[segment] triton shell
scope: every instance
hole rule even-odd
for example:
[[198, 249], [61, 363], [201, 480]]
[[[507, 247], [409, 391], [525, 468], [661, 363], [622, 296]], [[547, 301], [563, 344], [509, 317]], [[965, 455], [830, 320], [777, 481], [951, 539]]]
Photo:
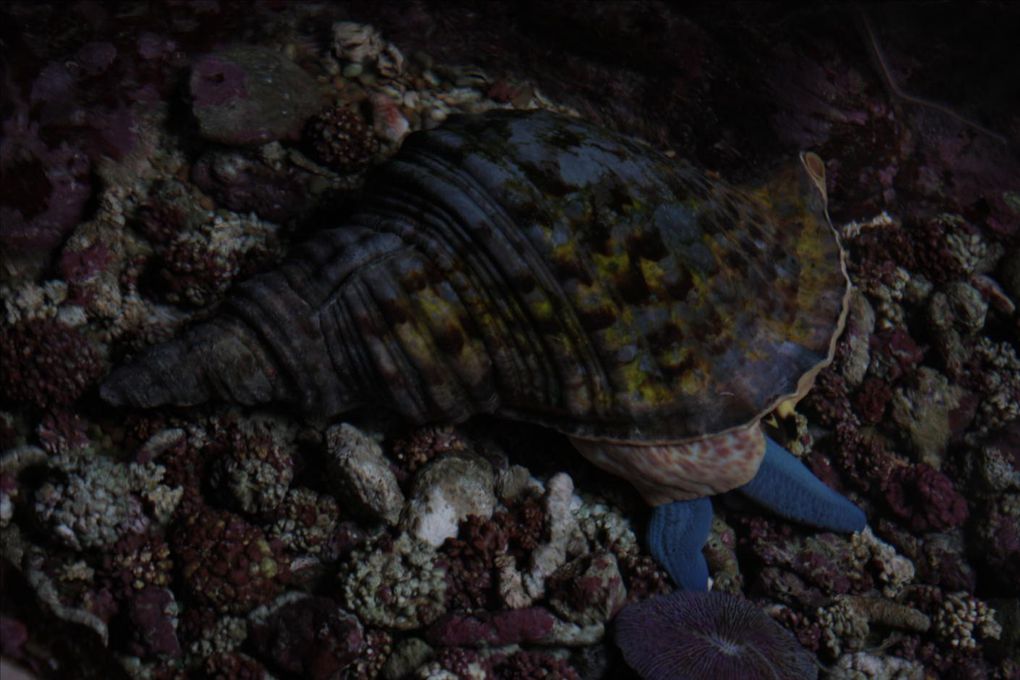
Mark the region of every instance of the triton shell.
[[824, 165], [809, 153], [756, 188], [740, 190], [681, 160], [669, 158], [637, 140], [547, 112], [498, 112], [451, 118], [443, 128], [410, 135], [397, 155], [371, 173], [361, 207], [297, 249], [280, 268], [240, 284], [217, 316], [116, 370], [101, 390], [111, 403], [144, 406], [199, 403], [215, 397], [245, 403], [288, 400], [308, 412], [330, 416], [366, 403], [391, 408], [413, 423], [461, 421], [479, 412], [546, 424], [579, 439], [626, 443], [695, 441], [736, 429], [755, 428], [760, 417], [786, 399], [803, 396], [817, 371], [830, 360], [843, 321], [848, 284], [838, 242], [825, 214]]

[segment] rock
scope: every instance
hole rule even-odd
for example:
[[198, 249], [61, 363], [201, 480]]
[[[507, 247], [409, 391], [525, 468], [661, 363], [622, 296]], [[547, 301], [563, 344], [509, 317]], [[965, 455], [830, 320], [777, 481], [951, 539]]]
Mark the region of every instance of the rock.
[[849, 680], [859, 678], [901, 678], [905, 680], [922, 680], [925, 676], [924, 666], [919, 662], [889, 655], [880, 655], [865, 651], [844, 653], [836, 662], [832, 668], [830, 677], [834, 680]]
[[299, 218], [314, 204], [316, 176], [290, 163], [269, 164], [252, 151], [213, 149], [201, 155], [192, 167], [191, 178], [195, 184], [214, 199], [219, 206], [240, 213], [253, 212], [264, 220], [277, 223], [286, 223]]
[[382, 679], [387, 680], [399, 680], [409, 677], [435, 654], [433, 650], [423, 639], [413, 637], [403, 640], [396, 644], [392, 654], [388, 658], [382, 670]]
[[972, 476], [980, 483], [982, 487], [995, 493], [1000, 493], [1010, 490], [1020, 489], [1020, 420], [1015, 420], [990, 435], [977, 449], [972, 455], [967, 457], [965, 464], [972, 470]]
[[976, 274], [971, 278], [970, 283], [983, 297], [989, 304], [993, 308], [1005, 316], [1012, 316], [1016, 310], [1016, 305], [1014, 301], [1006, 292], [995, 279], [985, 274]]
[[551, 576], [547, 585], [551, 593], [549, 602], [552, 609], [566, 621], [586, 626], [609, 621], [625, 603], [627, 595], [615, 556], [609, 552], [603, 551], [578, 558], [564, 565]]
[[377, 30], [373, 26], [352, 22], [344, 21], [335, 23], [332, 28], [333, 36], [333, 52], [338, 58], [347, 62], [359, 64], [374, 62], [387, 45]]
[[375, 133], [384, 140], [391, 143], [399, 142], [410, 131], [410, 124], [395, 101], [385, 94], [378, 93], [371, 96], [372, 116]]
[[326, 434], [328, 455], [327, 474], [334, 489], [334, 493], [344, 507], [369, 518], [383, 521], [392, 525], [397, 524], [404, 502], [404, 498], [396, 478], [378, 444], [363, 433], [347, 423], [329, 428]]
[[989, 305], [980, 292], [970, 284], [962, 281], [956, 281], [946, 285], [945, 292], [956, 325], [964, 334], [969, 335], [976, 333], [984, 327]]
[[496, 501], [494, 491], [494, 476], [489, 464], [479, 457], [461, 455], [446, 455], [426, 465], [415, 479], [402, 524], [411, 535], [436, 547], [440, 546], [447, 538], [456, 537], [459, 524], [469, 516], [474, 515], [488, 519], [492, 514]]
[[319, 111], [322, 105], [321, 97], [315, 80], [297, 65], [282, 55], [268, 48], [252, 46], [236, 46], [224, 51], [199, 57], [192, 66], [190, 84], [192, 111], [198, 121], [201, 136], [212, 141], [233, 145], [253, 145], [281, 139], [298, 139], [306, 120]]
[[542, 639], [541, 644], [549, 646], [572, 647], [586, 647], [597, 644], [604, 639], [606, 630], [605, 625], [600, 623], [584, 626], [555, 619], [553, 627], [549, 634]]
[[1015, 658], [1020, 650], [1020, 598], [998, 598], [989, 600], [988, 604], [996, 610], [998, 620], [1002, 623], [1002, 634], [999, 640], [989, 640], [987, 646], [992, 653], [1005, 657], [1011, 655]]
[[855, 288], [851, 291], [845, 336], [848, 351], [843, 374], [849, 385], [856, 386], [863, 382], [870, 360], [870, 340], [875, 328], [875, 312], [864, 294]]
[[996, 278], [1001, 284], [1006, 293], [1011, 297], [1014, 303], [1020, 304], [1020, 248], [1016, 248], [1006, 253], [1000, 261], [997, 271]]
[[966, 393], [961, 387], [949, 383], [948, 379], [936, 370], [928, 367], [921, 367], [916, 372], [916, 385], [910, 388], [897, 390], [892, 399], [892, 417], [904, 431], [921, 461], [937, 469], [941, 467], [942, 458], [952, 433], [951, 415], [960, 405]]
[[535, 582], [543, 581], [565, 562], [568, 551], [572, 545], [578, 542], [584, 543], [573, 509], [573, 481], [566, 473], [558, 473], [549, 479], [546, 486], [547, 491], [544, 501], [548, 521], [549, 542], [540, 545], [532, 554], [532, 567], [530, 575]]
[[372, 65], [379, 74], [388, 78], [393, 78], [401, 74], [404, 68], [404, 57], [396, 46], [384, 40], [380, 33], [372, 26], [344, 21], [333, 25], [333, 52], [340, 60], [361, 66]]
[[505, 503], [510, 502], [526, 489], [533, 488], [536, 482], [533, 482], [530, 472], [525, 467], [518, 465], [512, 465], [507, 468], [498, 472], [496, 479], [496, 489], [499, 499]]

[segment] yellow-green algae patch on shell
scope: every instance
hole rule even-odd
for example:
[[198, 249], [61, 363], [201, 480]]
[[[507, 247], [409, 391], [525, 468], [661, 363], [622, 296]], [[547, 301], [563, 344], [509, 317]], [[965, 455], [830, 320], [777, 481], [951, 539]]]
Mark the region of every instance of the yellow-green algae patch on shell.
[[[824, 190], [813, 184], [821, 168], [792, 163], [755, 190], [741, 191], [682, 160], [668, 158], [643, 142], [549, 114], [504, 112], [453, 120], [445, 129], [411, 138], [401, 155], [406, 163], [447, 164], [468, 178], [479, 209], [466, 223], [470, 232], [452, 258], [458, 262], [491, 261], [497, 281], [490, 294], [503, 297], [501, 313], [471, 319], [494, 360], [500, 413], [548, 425], [573, 435], [630, 440], [673, 440], [703, 437], [748, 424], [787, 397], [804, 393], [817, 369], [828, 362], [843, 317], [847, 287], [840, 246], [825, 213]], [[470, 214], [460, 206], [450, 206], [463, 217]]]

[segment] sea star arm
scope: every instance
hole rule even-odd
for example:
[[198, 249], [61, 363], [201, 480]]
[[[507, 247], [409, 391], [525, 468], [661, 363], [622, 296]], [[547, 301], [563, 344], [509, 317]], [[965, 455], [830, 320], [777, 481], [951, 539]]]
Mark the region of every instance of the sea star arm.
[[689, 591], [708, 591], [708, 572], [702, 549], [709, 535], [713, 515], [710, 498], [703, 497], [691, 500], [676, 501], [654, 507], [647, 532], [647, 540], [650, 551], [659, 564], [663, 565], [679, 589]]
[[866, 515], [854, 504], [824, 484], [794, 456], [770, 438], [766, 436], [766, 450], [758, 472], [752, 480], [737, 490], [784, 518], [827, 530], [849, 532], [863, 530], [867, 523]]

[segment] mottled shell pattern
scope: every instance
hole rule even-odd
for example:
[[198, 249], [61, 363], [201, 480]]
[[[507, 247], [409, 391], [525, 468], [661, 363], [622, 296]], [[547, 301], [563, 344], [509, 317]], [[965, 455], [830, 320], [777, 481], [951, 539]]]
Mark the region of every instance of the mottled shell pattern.
[[361, 206], [338, 227], [317, 233], [278, 269], [242, 283], [218, 316], [116, 371], [102, 390], [108, 401], [144, 406], [197, 403], [215, 397], [246, 403], [288, 399], [307, 411], [330, 416], [363, 404], [385, 405], [415, 423], [460, 421], [480, 412], [541, 423], [576, 437], [634, 442], [695, 440], [751, 425], [785, 398], [804, 394], [817, 370], [829, 360], [844, 314], [847, 285], [839, 244], [826, 216], [821, 159], [809, 154], [753, 190], [741, 191], [681, 160], [669, 158], [640, 141], [549, 113], [502, 111], [452, 118], [442, 128], [410, 135], [397, 155], [372, 173]]

